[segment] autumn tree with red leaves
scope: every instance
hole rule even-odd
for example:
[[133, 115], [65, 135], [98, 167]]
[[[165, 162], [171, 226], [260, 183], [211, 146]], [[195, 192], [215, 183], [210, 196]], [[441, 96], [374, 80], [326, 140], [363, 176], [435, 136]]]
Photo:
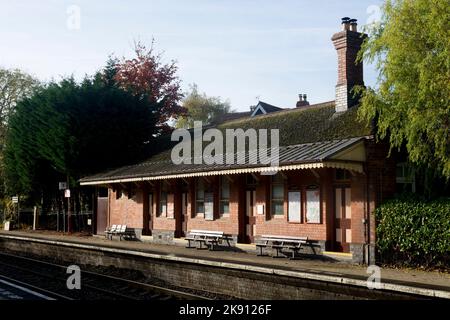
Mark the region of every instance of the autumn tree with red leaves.
[[180, 80], [176, 74], [178, 69], [174, 60], [166, 64], [162, 62], [162, 55], [154, 53], [154, 40], [149, 49], [140, 42], [136, 42], [134, 50], [136, 57], [132, 59], [121, 58], [115, 66], [115, 75], [114, 79], [117, 86], [137, 96], [148, 97], [151, 103], [155, 103], [161, 106], [157, 109], [158, 115], [158, 120], [157, 127], [159, 134], [168, 132], [172, 129], [168, 123], [169, 120], [178, 118], [178, 116], [185, 114], [185, 109], [179, 104], [183, 96], [180, 86]]

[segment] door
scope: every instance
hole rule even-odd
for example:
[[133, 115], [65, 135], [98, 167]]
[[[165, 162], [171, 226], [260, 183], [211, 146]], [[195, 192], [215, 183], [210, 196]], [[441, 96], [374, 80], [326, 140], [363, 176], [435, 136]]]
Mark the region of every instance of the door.
[[96, 234], [103, 234], [105, 231], [107, 227], [107, 222], [108, 202], [108, 197], [98, 197], [97, 200], [97, 219], [96, 228], [97, 226]]
[[185, 237], [187, 233], [187, 211], [188, 213], [187, 206], [188, 197], [187, 193], [182, 193], [182, 204], [181, 208], [182, 212], [181, 219], [181, 237]]
[[351, 188], [347, 187], [340, 187], [335, 189], [335, 243], [334, 250], [340, 252], [350, 252], [350, 243], [352, 242], [351, 227]]
[[255, 232], [254, 232], [256, 220], [255, 213], [255, 207], [256, 191], [252, 190], [247, 190], [246, 193], [246, 201], [245, 224], [245, 243], [254, 243], [254, 236]]
[[149, 195], [148, 202], [149, 200], [148, 207], [148, 231], [149, 235], [152, 235], [153, 223], [153, 204], [154, 206], [153, 199], [153, 193], [149, 193]]

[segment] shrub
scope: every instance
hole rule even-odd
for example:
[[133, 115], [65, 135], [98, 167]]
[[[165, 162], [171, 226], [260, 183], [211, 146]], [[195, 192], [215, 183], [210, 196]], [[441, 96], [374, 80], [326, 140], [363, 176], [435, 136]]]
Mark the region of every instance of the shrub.
[[376, 211], [377, 225], [377, 248], [382, 262], [392, 264], [414, 266], [439, 267], [449, 268], [450, 246], [450, 198], [446, 198], [428, 201], [410, 196], [404, 196], [401, 198], [391, 200], [383, 204]]

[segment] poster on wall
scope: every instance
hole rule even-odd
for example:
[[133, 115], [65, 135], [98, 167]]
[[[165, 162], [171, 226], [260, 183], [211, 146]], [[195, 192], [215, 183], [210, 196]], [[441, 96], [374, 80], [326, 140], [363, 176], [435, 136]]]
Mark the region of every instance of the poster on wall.
[[297, 192], [289, 192], [288, 195], [288, 200], [289, 204], [288, 209], [288, 218], [290, 222], [296, 222], [300, 223], [301, 221], [301, 196], [300, 192], [296, 191]]
[[306, 195], [306, 218], [308, 223], [320, 223], [320, 194], [319, 189], [315, 189], [317, 190], [307, 190]]
[[205, 192], [204, 202], [205, 210], [205, 220], [213, 220], [214, 218], [214, 214], [213, 216], [214, 211], [213, 204], [213, 193], [209, 193]]
[[174, 216], [174, 194], [168, 194], [167, 197], [167, 217], [169, 218], [173, 218]]

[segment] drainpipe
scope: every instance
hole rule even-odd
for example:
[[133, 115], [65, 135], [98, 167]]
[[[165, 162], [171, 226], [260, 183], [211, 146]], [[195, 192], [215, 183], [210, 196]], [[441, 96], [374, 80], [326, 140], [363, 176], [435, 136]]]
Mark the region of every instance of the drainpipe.
[[366, 186], [365, 190], [366, 196], [365, 220], [365, 248], [364, 248], [366, 259], [365, 263], [370, 265], [370, 244], [371, 240], [370, 233], [370, 195], [369, 184], [370, 180], [369, 177], [369, 173], [366, 165]]

